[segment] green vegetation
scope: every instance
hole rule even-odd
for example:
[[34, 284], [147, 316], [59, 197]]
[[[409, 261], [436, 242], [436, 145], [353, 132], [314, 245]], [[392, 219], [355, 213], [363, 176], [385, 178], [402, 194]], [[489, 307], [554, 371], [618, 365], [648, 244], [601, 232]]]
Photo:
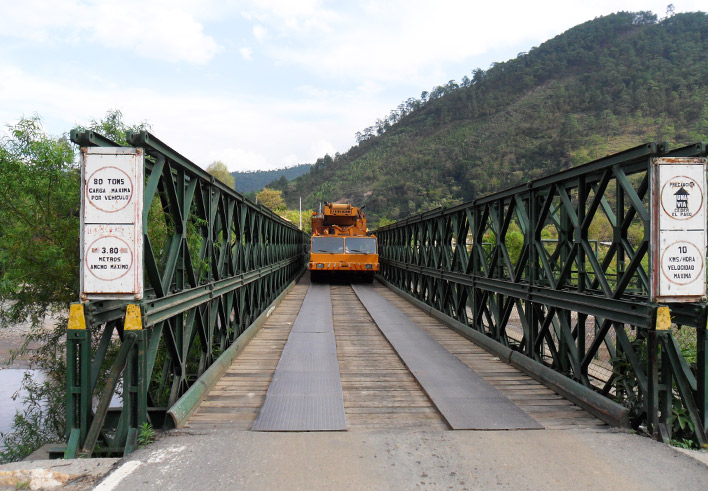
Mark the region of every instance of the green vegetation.
[[156, 436], [155, 431], [150, 423], [146, 422], [139, 426], [139, 433], [137, 439], [138, 446], [142, 448], [146, 446], [155, 441]]
[[[65, 428], [65, 351], [67, 306], [78, 299], [79, 279], [79, 254], [80, 175], [78, 167], [77, 148], [71, 144], [66, 136], [52, 137], [46, 134], [37, 116], [23, 119], [9, 129], [9, 135], [0, 141], [0, 301], [4, 305], [0, 312], [0, 327], [27, 321], [31, 322], [32, 327], [23, 347], [16, 355], [30, 351], [29, 346], [36, 341], [41, 346], [32, 352], [32, 365], [46, 374], [44, 381], [38, 382], [27, 376], [23, 382], [27, 395], [23, 412], [15, 415], [12, 434], [3, 435], [4, 448], [0, 449], [0, 462], [20, 460], [44, 443], [63, 440]], [[94, 130], [124, 144], [127, 130], [137, 131], [148, 128], [145, 122], [131, 127], [123, 123], [121, 111], [109, 111], [104, 119], [91, 121], [87, 129]], [[44, 319], [53, 317], [58, 320], [51, 329], [44, 329]]]
[[283, 218], [298, 226], [302, 223], [302, 230], [306, 233], [310, 234], [312, 229], [311, 224], [312, 209], [302, 210], [302, 213], [297, 209], [288, 209], [282, 195], [281, 191], [269, 188], [265, 188], [256, 194], [255, 198], [258, 203], [269, 208]]
[[235, 183], [235, 179], [233, 175], [229, 173], [227, 168], [224, 163], [219, 161], [215, 161], [207, 167], [206, 171], [211, 175], [217, 179], [230, 188], [234, 190]]
[[469, 200], [648, 141], [691, 142], [708, 139], [708, 59], [703, 54], [708, 51], [708, 16], [702, 13], [678, 14], [658, 22], [654, 14], [622, 12], [586, 22], [509, 61], [494, 64], [487, 70], [476, 69], [459, 83], [451, 81], [402, 103], [386, 117], [357, 134], [358, 144], [342, 155], [318, 158], [310, 173], [276, 188], [283, 190], [286, 201], [291, 208], [302, 195], [304, 206], [316, 208], [319, 201], [347, 199], [366, 207], [372, 224], [381, 218], [398, 219], [413, 213]]
[[0, 453], [0, 461], [19, 460], [45, 442], [58, 439], [64, 433], [64, 403], [63, 390], [65, 325], [61, 321], [55, 330], [45, 331], [42, 324], [45, 317], [65, 312], [67, 304], [78, 297], [79, 174], [72, 147], [66, 138], [53, 138], [45, 135], [38, 117], [22, 120], [9, 130], [9, 135], [0, 142], [0, 301], [4, 305], [0, 312], [0, 327], [29, 320], [33, 327], [21, 351], [27, 351], [30, 342], [41, 341], [42, 345], [34, 354], [35, 367], [45, 370], [49, 373], [45, 382], [37, 383], [27, 376], [23, 382], [28, 394], [23, 412], [15, 414], [13, 434], [3, 435], [4, 447]]
[[235, 178], [236, 182], [235, 189], [240, 192], [245, 194], [257, 191], [259, 191], [270, 184], [276, 182], [281, 186], [293, 179], [308, 172], [312, 166], [311, 164], [302, 164], [291, 167], [273, 170], [246, 171], [244, 172], [232, 172], [231, 175]]
[[256, 194], [257, 202], [258, 203], [269, 208], [277, 213], [284, 211], [286, 209], [286, 205], [284, 200], [282, 196], [282, 192], [280, 191], [268, 188], [265, 188]]
[[[259, 201], [294, 223], [298, 223], [298, 197], [303, 197], [302, 227], [309, 232], [310, 217], [318, 202], [345, 200], [366, 207], [369, 222], [381, 226], [412, 213], [465, 201], [651, 140], [684, 143], [708, 139], [708, 18], [704, 13], [678, 14], [659, 21], [650, 13], [619, 13], [586, 22], [507, 62], [493, 64], [488, 70], [475, 69], [458, 83], [453, 80], [402, 103], [387, 116], [357, 134], [357, 144], [344, 154], [319, 158], [308, 174], [309, 164], [275, 171], [235, 173], [237, 190], [247, 194], [271, 185], [258, 195]], [[22, 119], [0, 143], [0, 303], [0, 326], [30, 320], [33, 327], [23, 351], [36, 340], [42, 345], [33, 354], [34, 366], [47, 374], [45, 382], [24, 381], [29, 394], [24, 412], [16, 414], [13, 434], [3, 436], [5, 447], [0, 453], [0, 461], [19, 460], [45, 442], [64, 439], [65, 322], [60, 320], [52, 330], [43, 329], [44, 318], [64, 315], [67, 305], [78, 298], [79, 176], [75, 149], [66, 137], [47, 136], [38, 117]], [[88, 128], [123, 143], [126, 131], [146, 129], [145, 123], [128, 127], [119, 111], [109, 111], [104, 119], [91, 121]], [[166, 238], [169, 226], [155, 202], [147, 220], [158, 249], [162, 248], [158, 227]], [[521, 231], [514, 224], [505, 237], [512, 262], [517, 262], [523, 242]], [[677, 408], [672, 422], [678, 442], [682, 442], [690, 423]], [[604, 218], [591, 225], [590, 236], [607, 241], [612, 230]], [[689, 364], [696, 340], [688, 332], [676, 337]], [[631, 386], [621, 397], [640, 410], [639, 391]], [[643, 235], [643, 230], [633, 224], [629, 236], [635, 244]], [[614, 370], [619, 379], [629, 373], [619, 359]], [[141, 428], [141, 439], [154, 436], [152, 428]], [[553, 239], [553, 230], [544, 231], [544, 238]], [[490, 233], [484, 242], [496, 242]], [[601, 244], [598, 255], [607, 253]], [[200, 240], [191, 233], [188, 240]]]
[[395, 221], [388, 218], [384, 216], [379, 219], [374, 228], [378, 228], [395, 223]]

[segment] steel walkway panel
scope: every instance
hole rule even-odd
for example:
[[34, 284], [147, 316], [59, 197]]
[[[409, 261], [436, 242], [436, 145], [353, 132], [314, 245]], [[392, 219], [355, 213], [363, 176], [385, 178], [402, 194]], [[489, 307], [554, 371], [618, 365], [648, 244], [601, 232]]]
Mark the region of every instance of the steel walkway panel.
[[252, 427], [253, 431], [329, 431], [346, 430], [346, 423], [341, 382], [332, 319], [331, 297], [328, 285], [311, 284], [300, 311], [295, 321], [267, 391], [266, 398]]
[[299, 314], [292, 328], [292, 333], [333, 333], [331, 299], [329, 285], [321, 284], [311, 284], [302, 306]]
[[541, 425], [507, 398], [410, 320], [401, 311], [382, 296], [376, 293], [373, 286], [353, 285], [353, 289], [378, 326], [446, 420], [452, 429], [500, 430], [523, 429], [543, 429]]

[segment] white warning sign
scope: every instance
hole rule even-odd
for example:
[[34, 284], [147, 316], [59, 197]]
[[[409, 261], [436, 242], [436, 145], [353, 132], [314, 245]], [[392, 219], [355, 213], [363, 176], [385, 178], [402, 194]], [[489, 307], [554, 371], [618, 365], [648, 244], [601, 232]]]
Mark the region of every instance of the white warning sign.
[[105, 166], [96, 170], [88, 177], [86, 189], [88, 203], [102, 212], [114, 213], [126, 208], [131, 203], [134, 189], [132, 179], [125, 171], [113, 166]]
[[135, 243], [133, 226], [115, 225], [86, 225], [84, 239], [84, 255], [83, 268], [89, 278], [84, 285], [91, 287], [94, 293], [116, 293], [133, 294], [136, 287], [135, 266]]
[[118, 147], [114, 148], [82, 148], [82, 248], [82, 298], [121, 299], [141, 299], [143, 294], [142, 261], [142, 224], [143, 160], [142, 149]]
[[659, 174], [670, 174], [661, 177], [667, 178], [662, 185], [660, 194], [662, 219], [660, 224], [666, 229], [684, 230], [693, 226], [690, 222], [705, 222], [704, 195], [704, 185], [693, 177], [700, 179], [700, 175], [692, 177], [683, 175], [671, 175], [670, 169], [664, 169]]
[[699, 233], [692, 232], [695, 237], [694, 241], [686, 240], [682, 240], [671, 243], [662, 247], [661, 261], [661, 271], [666, 281], [678, 286], [685, 285], [701, 280], [701, 274], [704, 273], [704, 251], [698, 248], [695, 242], [700, 239]]
[[693, 302], [705, 299], [706, 293], [706, 159], [694, 158], [659, 158], [654, 161], [653, 171], [652, 254], [652, 300], [660, 302]]

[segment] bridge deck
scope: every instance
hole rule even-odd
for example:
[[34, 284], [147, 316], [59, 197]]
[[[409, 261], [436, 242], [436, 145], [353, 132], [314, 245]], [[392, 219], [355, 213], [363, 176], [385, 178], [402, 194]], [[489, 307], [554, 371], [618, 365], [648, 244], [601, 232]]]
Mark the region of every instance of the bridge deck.
[[257, 431], [327, 431], [346, 430], [346, 424], [341, 383], [333, 325], [330, 289], [328, 285], [312, 284], [307, 294], [293, 326], [269, 386], [266, 397], [252, 430]]
[[[348, 430], [384, 428], [448, 429], [445, 421], [378, 328], [349, 285], [330, 285], [333, 318]], [[251, 428], [265, 399], [267, 389], [309, 286], [309, 280], [305, 276], [288, 295], [206, 398], [187, 426], [194, 429], [222, 427], [246, 431]], [[602, 430], [606, 425], [544, 386], [493, 356], [416, 308], [383, 286], [377, 284], [374, 289], [443, 346], [547, 429], [593, 428]]]

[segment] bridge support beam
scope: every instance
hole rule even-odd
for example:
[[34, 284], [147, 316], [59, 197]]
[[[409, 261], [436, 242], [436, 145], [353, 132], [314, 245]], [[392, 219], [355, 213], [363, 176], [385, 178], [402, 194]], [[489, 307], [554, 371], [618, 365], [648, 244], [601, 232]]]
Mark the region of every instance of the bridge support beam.
[[166, 427], [171, 426], [177, 428], [183, 427], [194, 413], [209, 392], [228, 369], [232, 362], [243, 350], [261, 328], [274, 309], [280, 304], [283, 299], [292, 289], [303, 273], [304, 269], [276, 299], [243, 333], [203, 374], [167, 412], [170, 419], [166, 423]]
[[462, 323], [434, 309], [388, 282], [383, 278], [377, 279], [407, 301], [497, 357], [502, 361], [518, 369], [611, 426], [621, 428], [630, 428], [628, 412], [627, 408], [615, 402], [545, 366], [505, 346]]
[[[557, 387], [566, 386], [577, 396], [594, 393], [616, 409], [617, 402], [626, 409], [609, 418], [660, 438], [691, 438], [698, 446], [706, 443], [708, 399], [706, 392], [706, 302], [669, 303], [670, 321], [660, 333], [655, 326], [657, 305], [650, 301], [651, 280], [652, 226], [653, 159], [671, 157], [707, 157], [706, 144], [696, 144], [670, 151], [666, 143], [649, 143], [470, 202], [418, 214], [376, 230], [380, 246], [381, 278], [428, 307], [435, 316], [441, 315], [460, 324], [457, 328], [491, 351], [534, 374], [540, 380], [556, 380]], [[683, 354], [692, 352], [696, 363]], [[678, 344], [679, 325], [684, 332]]]
[[[127, 134], [128, 143], [143, 155], [145, 184], [142, 199], [143, 264], [145, 291], [142, 299], [131, 305], [121, 296], [105, 295], [73, 307], [74, 318], [84, 323], [71, 323], [67, 337], [67, 458], [82, 454], [119, 455], [136, 449], [140, 427], [147, 423], [156, 430], [173, 421], [166, 414], [206, 374], [218, 358], [232, 346], [242, 344], [241, 337], [293, 280], [303, 271], [308, 238], [302, 231], [261, 205], [257, 205], [225, 185], [148, 132]], [[81, 146], [120, 147], [116, 143], [98, 134], [77, 129], [71, 132], [72, 141]], [[92, 411], [91, 401], [94, 394], [98, 395], [98, 407]]]

